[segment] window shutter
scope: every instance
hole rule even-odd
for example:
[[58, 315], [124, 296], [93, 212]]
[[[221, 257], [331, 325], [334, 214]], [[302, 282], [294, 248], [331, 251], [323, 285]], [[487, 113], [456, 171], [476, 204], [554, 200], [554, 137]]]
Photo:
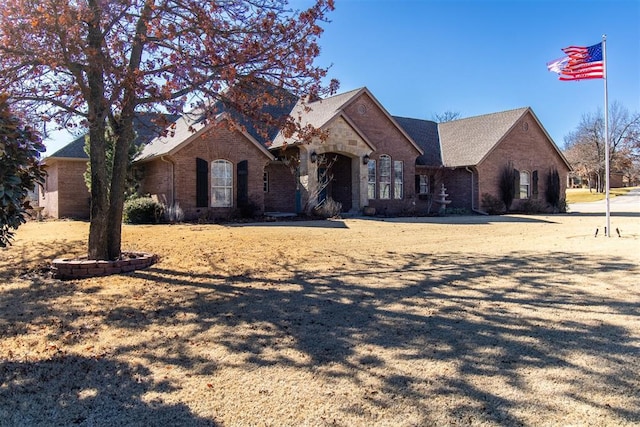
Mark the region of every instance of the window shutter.
[[436, 190], [435, 185], [435, 175], [429, 175], [429, 190], [430, 194], [435, 195]]
[[538, 195], [538, 172], [536, 169], [532, 174], [532, 196], [537, 199]]
[[249, 205], [248, 186], [248, 161], [244, 160], [237, 164], [237, 202], [239, 207], [244, 207]]
[[419, 175], [415, 175], [415, 194], [420, 194], [420, 186], [421, 176]]
[[208, 162], [200, 158], [196, 158], [196, 207], [208, 207], [208, 196], [209, 192], [208, 177]]
[[515, 199], [520, 199], [520, 172], [516, 169], [514, 167], [513, 175], [514, 173], [514, 189]]

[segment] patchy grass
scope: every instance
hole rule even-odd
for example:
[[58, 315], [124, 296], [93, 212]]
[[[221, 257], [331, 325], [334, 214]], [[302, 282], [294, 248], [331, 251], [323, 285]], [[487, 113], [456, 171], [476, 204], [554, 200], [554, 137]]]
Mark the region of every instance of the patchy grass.
[[[603, 200], [605, 199], [605, 193], [599, 193], [594, 190], [590, 190], [586, 188], [579, 188], [577, 189], [566, 189], [566, 195], [567, 203], [574, 203], [593, 202]], [[627, 187], [623, 188], [614, 188], [610, 189], [610, 197], [614, 197], [625, 194], [632, 190], [632, 189], [636, 187]]]
[[162, 261], [146, 270], [117, 276], [62, 282], [42, 276], [38, 271], [56, 255], [83, 253], [88, 224], [80, 222], [29, 223], [19, 229], [15, 246], [0, 252], [0, 422], [2, 426], [43, 425], [406, 426], [453, 425], [489, 426], [496, 425], [636, 425], [640, 424], [640, 291], [638, 287], [640, 227], [636, 217], [612, 217], [613, 223], [623, 231], [623, 238], [593, 238], [592, 230], [602, 221], [599, 216], [566, 215], [347, 220], [231, 225], [185, 225], [123, 226], [124, 249], [158, 253]]

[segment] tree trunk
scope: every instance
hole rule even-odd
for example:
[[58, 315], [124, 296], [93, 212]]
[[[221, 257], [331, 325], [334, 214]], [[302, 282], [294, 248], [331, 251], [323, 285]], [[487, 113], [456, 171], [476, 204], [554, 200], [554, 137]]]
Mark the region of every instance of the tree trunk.
[[134, 114], [131, 110], [130, 112], [123, 112], [115, 128], [117, 129], [113, 168], [111, 180], [109, 208], [107, 221], [108, 249], [109, 259], [117, 259], [121, 253], [121, 243], [124, 197], [125, 187], [129, 157], [129, 149], [135, 137], [133, 126], [133, 118]]
[[131, 83], [125, 86], [120, 116], [111, 122], [116, 132], [116, 141], [114, 153], [114, 161], [110, 186], [110, 199], [107, 220], [107, 228], [108, 242], [107, 246], [109, 259], [117, 259], [121, 253], [122, 224], [125, 186], [129, 156], [129, 149], [135, 138], [133, 126], [136, 101], [135, 82], [139, 77], [137, 73], [139, 69], [146, 39], [147, 25], [152, 16], [154, 0], [146, 0], [139, 19], [136, 25], [136, 32], [131, 50], [128, 68], [128, 76], [124, 79]]
[[107, 228], [108, 198], [108, 190], [105, 151], [105, 131], [104, 120], [92, 124], [89, 133], [91, 148], [90, 152], [91, 174], [91, 196], [90, 223], [88, 245], [88, 259], [95, 260], [108, 260], [107, 240], [108, 236]]
[[87, 25], [87, 43], [90, 49], [89, 65], [86, 76], [88, 90], [86, 96], [88, 108], [88, 115], [90, 146], [91, 180], [91, 212], [88, 247], [88, 259], [108, 260], [109, 256], [107, 243], [108, 239], [108, 204], [109, 196], [106, 163], [106, 131], [105, 117], [109, 113], [104, 95], [105, 91], [104, 68], [104, 58], [102, 51], [103, 36], [100, 26], [101, 20], [101, 8], [96, 0], [90, 0], [89, 4], [91, 12]]

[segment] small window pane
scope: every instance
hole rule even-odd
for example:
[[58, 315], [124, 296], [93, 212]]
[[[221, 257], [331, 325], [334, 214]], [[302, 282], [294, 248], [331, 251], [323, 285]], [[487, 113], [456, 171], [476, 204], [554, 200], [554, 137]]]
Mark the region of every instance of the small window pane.
[[422, 194], [428, 194], [429, 192], [430, 187], [429, 182], [429, 176], [427, 175], [420, 175], [419, 178], [419, 193]]
[[394, 199], [403, 199], [403, 161], [394, 161]]
[[520, 199], [528, 199], [530, 195], [530, 176], [528, 172], [524, 171], [520, 172]]
[[212, 164], [211, 168], [212, 182], [212, 188], [211, 207], [232, 207], [233, 174], [232, 176], [233, 165], [230, 162], [223, 160], [215, 160]]
[[376, 160], [369, 160], [368, 165], [368, 199], [376, 199]]
[[391, 177], [391, 159], [388, 155], [384, 155], [380, 157], [380, 165], [379, 169], [380, 173], [380, 199], [390, 199]]

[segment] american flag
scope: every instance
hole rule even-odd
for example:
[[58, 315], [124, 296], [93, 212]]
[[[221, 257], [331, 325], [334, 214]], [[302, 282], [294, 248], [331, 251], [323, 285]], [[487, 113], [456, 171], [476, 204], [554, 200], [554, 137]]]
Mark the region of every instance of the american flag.
[[559, 80], [567, 81], [604, 78], [604, 65], [602, 47], [602, 42], [592, 46], [586, 47], [572, 46], [562, 49], [567, 56], [563, 58], [553, 61], [547, 64], [548, 69], [559, 74]]

